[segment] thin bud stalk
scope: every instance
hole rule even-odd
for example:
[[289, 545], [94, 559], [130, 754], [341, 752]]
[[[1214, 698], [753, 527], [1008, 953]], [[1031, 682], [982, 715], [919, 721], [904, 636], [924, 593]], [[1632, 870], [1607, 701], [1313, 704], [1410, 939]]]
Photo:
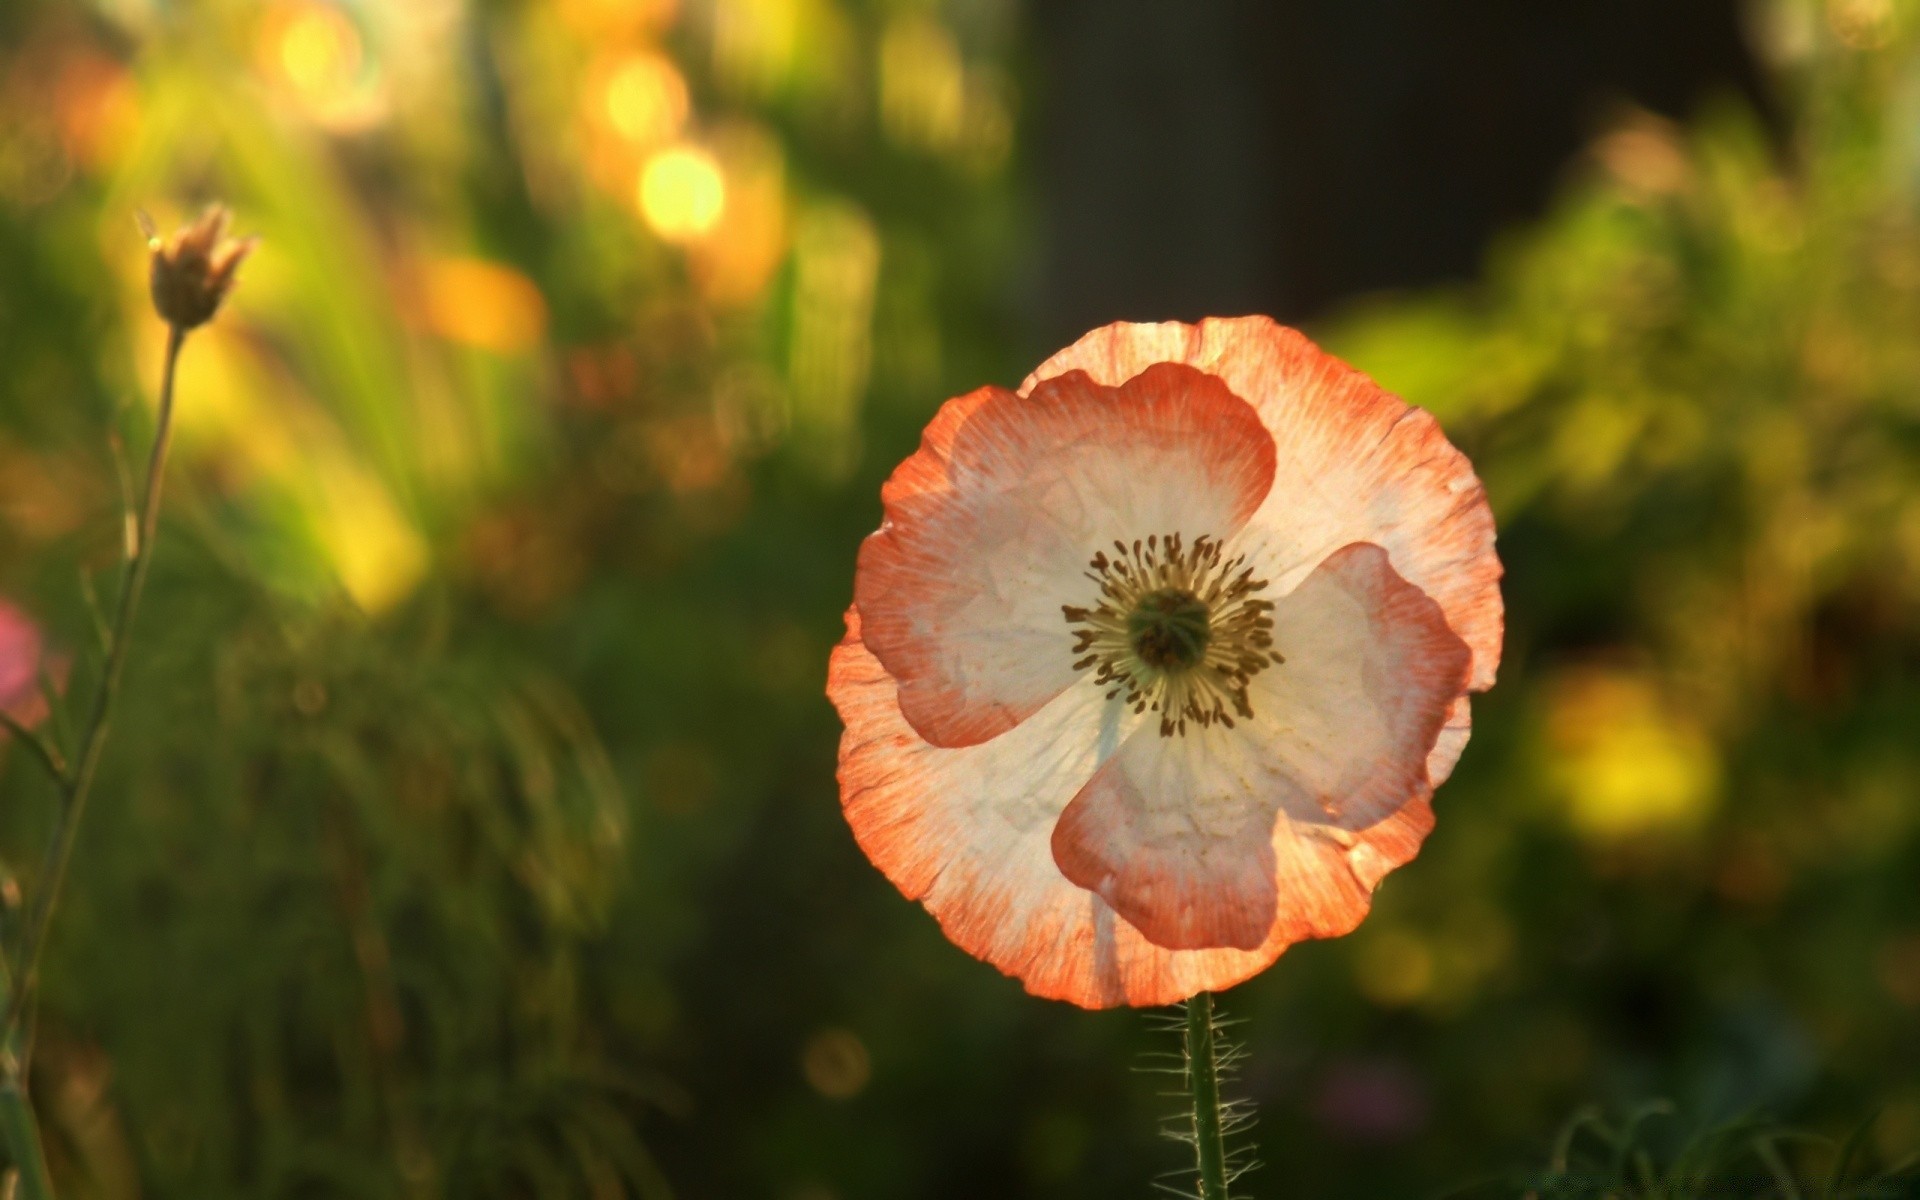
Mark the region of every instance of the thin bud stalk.
[[127, 554], [100, 680], [69, 772], [53, 757], [47, 761], [58, 785], [60, 804], [20, 943], [12, 957], [4, 1020], [0, 1025], [0, 1134], [18, 1170], [19, 1200], [55, 1200], [26, 1086], [31, 1052], [29, 1026], [38, 983], [39, 963], [105, 747], [109, 722], [124, 670], [133, 619], [150, 568], [158, 524], [166, 460], [171, 441], [174, 389], [178, 358], [189, 328], [175, 323], [170, 328], [154, 436], [140, 510], [129, 519]]

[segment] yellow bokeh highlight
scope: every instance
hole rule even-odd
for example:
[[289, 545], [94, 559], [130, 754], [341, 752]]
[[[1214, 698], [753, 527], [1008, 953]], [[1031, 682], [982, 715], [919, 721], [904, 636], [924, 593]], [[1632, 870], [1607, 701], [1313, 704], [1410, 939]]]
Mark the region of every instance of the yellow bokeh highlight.
[[[379, 477], [355, 452], [337, 422], [259, 352], [259, 345], [223, 320], [196, 334], [194, 353], [194, 404], [181, 406], [177, 423], [182, 450], [218, 463], [215, 475], [234, 496], [291, 504], [324, 555], [326, 565], [351, 600], [370, 615], [385, 611], [407, 598], [425, 577], [429, 566], [427, 545]], [[156, 378], [161, 349], [157, 330], [137, 346], [148, 378]]]
[[1584, 667], [1564, 671], [1550, 687], [1547, 706], [1549, 773], [1565, 803], [1567, 818], [1578, 831], [1596, 840], [1606, 841], [1642, 835], [1682, 833], [1699, 826], [1717, 801], [1720, 778], [1719, 763], [1710, 739], [1697, 723], [1665, 697], [1655, 681], [1640, 673], [1620, 668]]
[[868, 382], [872, 356], [872, 319], [881, 261], [881, 239], [869, 216], [849, 202], [829, 202], [808, 209], [797, 222], [794, 251], [794, 309], [788, 368], [794, 423], [823, 453], [821, 463], [833, 474], [850, 467], [858, 412]]
[[632, 35], [662, 28], [671, 23], [679, 11], [679, 0], [555, 0], [555, 8], [563, 23], [581, 37], [594, 38]]
[[1435, 955], [1427, 942], [1407, 930], [1383, 929], [1372, 933], [1357, 944], [1354, 965], [1357, 987], [1369, 1000], [1386, 1007], [1401, 1007], [1419, 1002], [1429, 994], [1435, 979]]
[[106, 56], [78, 55], [67, 63], [56, 85], [53, 99], [64, 140], [77, 162], [91, 170], [106, 169], [120, 160], [136, 140], [141, 114], [140, 89], [129, 70]]
[[800, 0], [715, 0], [710, 16], [715, 76], [729, 89], [769, 96], [790, 80], [807, 15]]
[[1003, 81], [969, 72], [964, 91], [964, 106], [960, 141], [956, 149], [962, 164], [977, 175], [987, 176], [1004, 169], [1010, 158], [1013, 146], [1015, 125], [1011, 87]]
[[279, 31], [276, 48], [278, 60], [286, 79], [296, 87], [311, 94], [321, 94], [350, 85], [361, 69], [363, 50], [358, 31], [342, 12], [328, 5], [303, 5], [292, 14]]
[[1369, 924], [1355, 936], [1351, 964], [1357, 990], [1371, 1002], [1385, 1008], [1418, 1007], [1434, 1011], [1456, 1010], [1469, 1003], [1510, 960], [1514, 951], [1514, 933], [1508, 918], [1488, 902], [1455, 896], [1440, 913], [1437, 926], [1418, 929], [1385, 921]]
[[1628, 195], [1646, 201], [1682, 192], [1690, 183], [1694, 168], [1688, 157], [1683, 133], [1677, 126], [1653, 114], [1636, 111], [1617, 128], [1599, 139], [1593, 146], [1593, 154], [1600, 164]]
[[1895, 8], [1893, 0], [1829, 0], [1826, 6], [1828, 21], [1836, 36], [1849, 47], [1866, 50], [1877, 49], [1889, 44], [1895, 31]]
[[653, 155], [642, 168], [637, 197], [640, 212], [652, 230], [664, 240], [688, 243], [708, 235], [719, 223], [725, 209], [727, 194], [726, 182], [719, 163], [709, 151], [691, 144], [676, 144]]
[[359, 25], [337, 5], [316, 0], [295, 0], [270, 6], [259, 29], [258, 57], [263, 73], [283, 86], [307, 116], [328, 130], [347, 131], [369, 127], [386, 115], [386, 98], [369, 72], [366, 51]]
[[764, 129], [748, 123], [737, 123], [716, 131], [710, 143], [726, 184], [724, 210], [714, 229], [692, 250], [694, 273], [705, 297], [720, 306], [739, 307], [757, 302], [786, 257], [788, 241], [788, 192], [784, 154], [779, 139]]
[[79, 462], [63, 456], [47, 453], [27, 444], [0, 435], [0, 523], [32, 543], [50, 542], [71, 535], [100, 510], [99, 480]]
[[426, 322], [432, 331], [451, 341], [502, 354], [524, 351], [538, 344], [545, 332], [548, 308], [538, 287], [523, 274], [507, 266], [477, 258], [447, 257], [428, 260], [423, 269], [422, 285]]
[[661, 53], [646, 51], [631, 55], [615, 64], [605, 83], [603, 95], [605, 118], [618, 133], [635, 144], [654, 144], [676, 136], [687, 120], [690, 104], [687, 84], [675, 64]]
[[321, 543], [326, 548], [343, 588], [361, 609], [374, 615], [389, 609], [410, 594], [424, 578], [429, 565], [426, 543], [399, 511], [384, 487], [363, 466], [347, 458], [326, 456], [312, 463], [322, 499], [313, 518]]
[[950, 32], [932, 17], [917, 13], [893, 18], [882, 35], [879, 56], [880, 112], [884, 129], [892, 139], [903, 146], [939, 151], [955, 146], [961, 137], [967, 104], [967, 80], [959, 48]]

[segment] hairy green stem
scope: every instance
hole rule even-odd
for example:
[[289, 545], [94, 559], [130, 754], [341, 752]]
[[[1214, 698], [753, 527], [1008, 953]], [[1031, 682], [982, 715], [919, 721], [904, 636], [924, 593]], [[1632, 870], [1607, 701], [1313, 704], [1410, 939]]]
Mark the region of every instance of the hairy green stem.
[[[53, 1200], [42, 1150], [26, 1087], [31, 1047], [24, 1035], [38, 984], [39, 963], [105, 747], [107, 731], [124, 670], [133, 619], [149, 571], [159, 517], [164, 470], [171, 439], [176, 367], [187, 329], [171, 325], [163, 370], [155, 432], [140, 509], [127, 528], [126, 559], [99, 680], [86, 721], [75, 748], [72, 770], [63, 770], [57, 754], [41, 754], [58, 784], [60, 802], [31, 905], [14, 955], [4, 1021], [0, 1023], [0, 1131], [19, 1171], [21, 1200]], [[49, 750], [47, 743], [29, 741], [37, 750]]]
[[1186, 1076], [1192, 1107], [1192, 1131], [1197, 1160], [1198, 1200], [1228, 1200], [1224, 1121], [1221, 1097], [1219, 1058], [1211, 993], [1202, 992], [1187, 1001], [1185, 1039]]

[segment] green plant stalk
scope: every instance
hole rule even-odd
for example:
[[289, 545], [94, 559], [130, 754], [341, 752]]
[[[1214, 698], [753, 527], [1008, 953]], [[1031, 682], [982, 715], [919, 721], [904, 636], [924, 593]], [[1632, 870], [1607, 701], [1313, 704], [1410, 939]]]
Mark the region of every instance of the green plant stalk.
[[0, 1137], [3, 1137], [13, 1161], [13, 1169], [18, 1175], [17, 1194], [21, 1200], [51, 1200], [53, 1194], [36, 1121], [30, 1102], [21, 1086], [12, 1081], [0, 1083]]
[[1185, 1054], [1186, 1074], [1192, 1108], [1192, 1131], [1197, 1160], [1198, 1200], [1228, 1200], [1224, 1125], [1212, 994], [1203, 991], [1186, 1002]]
[[69, 770], [63, 772], [57, 755], [41, 754], [58, 785], [59, 806], [35, 892], [16, 954], [12, 956], [11, 986], [0, 1031], [0, 1130], [19, 1170], [21, 1200], [53, 1200], [26, 1084], [31, 1048], [22, 1036], [37, 991], [39, 962], [71, 861], [81, 823], [104, 752], [110, 720], [124, 670], [133, 619], [150, 568], [161, 503], [165, 465], [171, 440], [176, 368], [188, 329], [170, 325], [154, 436], [140, 509], [127, 531], [126, 561], [99, 682]]
[[[8, 1173], [16, 1177], [12, 1189], [0, 1180], [0, 1195], [12, 1200], [17, 1195], [28, 1197], [52, 1197], [52, 1192], [37, 1123], [24, 1087], [24, 1074], [16, 1070], [19, 1039], [10, 1037], [0, 1049], [0, 1062], [4, 1062], [4, 1071], [0, 1071], [0, 1143], [5, 1145], [13, 1162]], [[4, 963], [0, 963], [0, 993], [11, 997], [12, 981]]]

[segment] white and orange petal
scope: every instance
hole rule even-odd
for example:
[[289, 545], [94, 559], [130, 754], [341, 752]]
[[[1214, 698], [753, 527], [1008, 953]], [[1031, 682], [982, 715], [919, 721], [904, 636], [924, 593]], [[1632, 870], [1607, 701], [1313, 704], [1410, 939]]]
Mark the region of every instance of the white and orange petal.
[[973, 745], [1003, 733], [1040, 710], [1075, 679], [1061, 608], [1087, 600], [1086, 566], [1090, 553], [1119, 539], [1184, 530], [1221, 537], [1239, 530], [1267, 496], [1274, 478], [1275, 447], [1252, 408], [1213, 377], [1178, 364], [1160, 364], [1108, 387], [1072, 371], [1040, 384], [1027, 396], [986, 388], [949, 403], [930, 427], [919, 451], [898, 468], [883, 491], [886, 521], [862, 546], [854, 591], [869, 647], [900, 684], [900, 704], [910, 724], [930, 743], [950, 747]]
[[1127, 380], [1156, 363], [1180, 362], [1220, 378], [1233, 393], [1253, 405], [1276, 443], [1280, 455], [1272, 490], [1249, 523], [1248, 537], [1261, 540], [1276, 592], [1286, 592], [1337, 548], [1360, 540], [1384, 546], [1396, 571], [1439, 603], [1453, 629], [1473, 651], [1471, 690], [1490, 688], [1500, 659], [1504, 622], [1492, 514], [1470, 463], [1446, 438], [1432, 415], [1408, 405], [1288, 327], [1257, 317], [1203, 319], [1198, 325], [1117, 323], [1094, 330], [1041, 365], [1021, 386], [1026, 395], [1057, 375], [1080, 370], [1103, 384]]
[[[1053, 835], [1054, 858], [1068, 879], [1098, 894], [1150, 941], [1169, 948], [1260, 947], [1279, 929], [1291, 940], [1343, 923], [1339, 902], [1356, 900], [1345, 876], [1328, 877], [1288, 851], [1299, 838], [1335, 841], [1376, 826], [1430, 792], [1426, 761], [1465, 679], [1470, 655], [1435, 603], [1392, 571], [1383, 549], [1358, 542], [1335, 553], [1274, 609], [1275, 637], [1286, 662], [1256, 677], [1249, 691], [1255, 717], [1165, 737], [1151, 724], [1133, 731], [1062, 813]], [[1320, 919], [1302, 919], [1331, 897], [1337, 901]]]

